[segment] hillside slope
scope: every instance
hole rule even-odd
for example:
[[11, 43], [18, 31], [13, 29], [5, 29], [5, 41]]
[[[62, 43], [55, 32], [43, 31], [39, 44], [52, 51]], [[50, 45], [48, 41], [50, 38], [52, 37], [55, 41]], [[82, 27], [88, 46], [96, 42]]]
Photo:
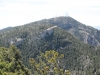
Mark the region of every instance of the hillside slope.
[[[84, 33], [87, 33], [89, 38], [89, 35], [91, 35], [95, 37], [97, 37], [92, 34], [94, 34], [98, 36], [100, 35], [99, 31], [93, 28], [84, 26], [85, 25], [78, 25], [80, 23], [75, 20], [75, 22], [72, 22], [73, 24], [67, 24], [67, 18], [68, 18], [69, 21], [73, 21], [73, 19], [69, 17], [68, 17], [60, 17], [51, 19], [45, 20], [43, 20], [31, 23], [21, 26], [10, 28], [10, 30], [8, 29], [1, 32], [0, 33], [0, 46], [10, 47], [9, 46], [10, 44], [14, 44], [15, 45], [21, 50], [22, 58], [23, 63], [30, 68], [32, 67], [28, 64], [29, 58], [34, 58], [42, 52], [44, 52], [47, 50], [55, 50], [60, 53], [65, 55], [63, 61], [65, 66], [64, 67], [65, 69], [69, 69], [73, 75], [85, 75], [90, 74], [88, 75], [100, 74], [99, 68], [100, 70], [100, 63], [99, 65], [100, 59], [100, 54], [99, 56], [100, 50], [99, 52], [100, 49], [85, 43], [79, 40], [78, 37], [80, 37], [81, 32], [84, 30]], [[99, 45], [99, 41], [97, 41], [96, 44], [92, 43], [90, 44]], [[79, 35], [76, 33], [77, 36], [76, 37], [74, 31], [79, 33]], [[93, 40], [89, 40], [93, 42], [95, 41]], [[96, 38], [93, 39], [97, 40]], [[78, 23], [78, 24], [74, 24], [76, 23]], [[80, 27], [82, 29], [79, 29]], [[77, 30], [81, 30], [79, 31]], [[91, 30], [88, 30], [89, 29]], [[97, 34], [98, 32], [98, 35]], [[99, 37], [98, 38], [99, 40]]]
[[63, 28], [63, 29], [68, 31], [69, 32], [82, 41], [83, 41], [88, 44], [95, 46], [100, 46], [100, 30], [98, 30], [92, 27], [88, 26], [85, 25], [70, 17], [55, 17], [57, 18], [46, 19], [39, 21], [38, 21], [34, 23], [43, 24], [52, 24], [50, 25], [54, 24], [52, 25], [57, 25], [58, 27]]

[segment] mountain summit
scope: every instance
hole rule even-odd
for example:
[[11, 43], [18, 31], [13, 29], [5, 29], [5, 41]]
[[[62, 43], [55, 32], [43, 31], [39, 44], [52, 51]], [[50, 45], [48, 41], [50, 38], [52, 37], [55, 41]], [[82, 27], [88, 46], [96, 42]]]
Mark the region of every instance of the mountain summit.
[[57, 18], [45, 19], [27, 24], [22, 26], [14, 27], [6, 29], [0, 31], [0, 46], [1, 46], [9, 47], [10, 44], [14, 44], [15, 45], [21, 50], [22, 60], [24, 64], [25, 65], [29, 68], [31, 68], [32, 67], [28, 64], [29, 58], [36, 58], [41, 52], [45, 52], [47, 50], [54, 50], [60, 53], [60, 54], [64, 54], [64, 59], [61, 61], [59, 61], [64, 63], [60, 65], [64, 65], [63, 68], [71, 71], [72, 75], [88, 75], [86, 74], [93, 75], [99, 75], [100, 73], [100, 52], [100, 48], [98, 47], [96, 47], [100, 45], [100, 31], [96, 29], [89, 26], [87, 26], [81, 23], [70, 17], [55, 17]]
[[46, 19], [39, 21], [38, 21], [34, 23], [43, 24], [47, 24], [56, 25], [61, 28], [67, 31], [72, 34], [79, 39], [84, 42], [91, 45], [96, 46], [100, 46], [100, 31], [90, 26], [88, 26], [79, 22], [76, 20], [70, 17], [54, 17], [56, 18]]

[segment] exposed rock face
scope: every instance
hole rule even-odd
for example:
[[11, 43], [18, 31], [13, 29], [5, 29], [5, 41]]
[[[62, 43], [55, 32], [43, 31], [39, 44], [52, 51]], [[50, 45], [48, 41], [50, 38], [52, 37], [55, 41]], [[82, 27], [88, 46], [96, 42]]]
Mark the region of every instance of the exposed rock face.
[[51, 35], [49, 34], [53, 33], [53, 29], [58, 26], [53, 26], [47, 29], [43, 32], [42, 31], [41, 38], [44, 38], [46, 35], [47, 34]]
[[55, 18], [47, 19], [40, 21], [40, 25], [41, 23], [42, 22], [47, 24], [51, 24], [52, 26], [52, 24], [64, 29], [65, 30], [66, 30], [70, 33], [72, 34], [79, 39], [84, 42], [91, 45], [96, 46], [100, 46], [100, 40], [99, 42], [100, 38], [100, 33], [97, 32], [100, 32], [100, 31], [92, 27], [88, 26], [85, 25], [81, 23], [70, 17], [57, 17]]
[[87, 40], [88, 44], [91, 44], [95, 46], [100, 46], [100, 43], [96, 40], [98, 39], [94, 39], [96, 38], [92, 35], [93, 36], [89, 35]]
[[[100, 42], [98, 38], [97, 39], [97, 35], [99, 38], [100, 36], [99, 37], [97, 32], [98, 30], [88, 26], [85, 27], [85, 25], [81, 27], [81, 30], [79, 27], [78, 31], [78, 35], [75, 35], [75, 33], [73, 31], [72, 33], [78, 38], [79, 37], [80, 40], [88, 44], [95, 46], [100, 46]], [[75, 31], [77, 31], [76, 29]], [[72, 29], [73, 29], [73, 28], [72, 27]], [[71, 33], [71, 32], [70, 32], [70, 33]]]
[[21, 44], [23, 43], [21, 42], [23, 42], [25, 38], [15, 38], [10, 40], [10, 44], [15, 44], [17, 46]]
[[24, 39], [20, 38], [15, 39], [17, 40], [15, 43], [16, 46], [20, 45], [23, 41], [25, 39], [23, 38]]
[[[72, 34], [79, 39], [84, 42], [90, 44], [94, 46], [100, 46], [100, 44], [98, 40], [96, 39], [94, 35], [88, 32], [81, 30], [77, 31], [71, 28], [71, 29], [68, 30], [68, 32]], [[77, 33], [79, 34], [76, 34]]]

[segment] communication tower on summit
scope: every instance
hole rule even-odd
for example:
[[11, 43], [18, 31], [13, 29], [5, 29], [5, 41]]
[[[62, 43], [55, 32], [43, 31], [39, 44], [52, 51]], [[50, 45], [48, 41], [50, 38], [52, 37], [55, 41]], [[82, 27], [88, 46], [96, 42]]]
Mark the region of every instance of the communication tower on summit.
[[67, 13], [66, 11], [64, 16], [66, 17], [69, 17], [68, 11]]
[[67, 11], [65, 14], [66, 17], [69, 17], [69, 15]]

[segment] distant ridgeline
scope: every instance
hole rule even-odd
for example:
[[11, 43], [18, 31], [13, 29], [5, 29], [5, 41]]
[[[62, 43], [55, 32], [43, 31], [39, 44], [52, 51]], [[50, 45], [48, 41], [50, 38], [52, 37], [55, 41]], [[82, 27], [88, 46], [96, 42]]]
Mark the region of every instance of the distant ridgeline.
[[2, 31], [1, 29], [0, 34], [0, 46], [9, 47], [11, 43], [17, 46], [17, 48], [21, 50], [21, 53], [22, 59], [21, 59], [25, 66], [26, 66], [30, 69], [32, 69], [32, 68], [29, 63], [29, 58], [33, 58], [36, 59], [38, 54], [39, 57], [41, 52], [43, 52], [43, 53], [48, 50], [54, 50], [61, 54], [64, 54], [64, 58], [62, 60], [63, 63], [59, 64], [62, 65], [64, 64], [63, 68], [68, 70], [70, 71], [72, 75], [99, 75], [100, 73], [100, 46], [100, 31], [92, 27], [88, 26], [85, 25], [77, 21], [70, 17], [65, 17], [61, 16], [63, 17], [58, 17], [49, 19], [45, 19], [27, 24], [22, 26], [14, 27], [6, 30], [6, 29]]
[[100, 30], [100, 26], [94, 26], [94, 28], [98, 29], [99, 30]]

